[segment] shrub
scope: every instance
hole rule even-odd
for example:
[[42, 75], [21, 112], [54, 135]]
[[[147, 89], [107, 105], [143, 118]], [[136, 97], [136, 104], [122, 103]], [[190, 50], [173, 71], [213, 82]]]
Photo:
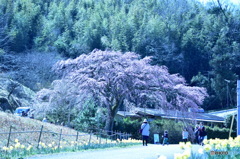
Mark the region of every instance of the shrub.
[[[208, 139], [213, 139], [217, 138], [222, 139], [227, 139], [229, 138], [229, 134], [230, 130], [229, 128], [220, 128], [216, 126], [212, 128], [210, 127], [208, 127], [206, 126], [207, 135]], [[231, 136], [232, 137], [236, 137], [236, 131], [232, 131]]]

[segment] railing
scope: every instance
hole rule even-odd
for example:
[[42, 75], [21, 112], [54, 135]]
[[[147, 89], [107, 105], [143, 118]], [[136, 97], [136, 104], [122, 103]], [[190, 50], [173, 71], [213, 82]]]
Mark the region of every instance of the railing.
[[[0, 146], [4, 146], [8, 147], [15, 142], [16, 142], [15, 139], [22, 140], [19, 142], [23, 143], [38, 147], [39, 149], [40, 143], [46, 143], [57, 142], [58, 147], [60, 147], [63, 142], [69, 143], [74, 141], [75, 143], [80, 142], [84, 142], [84, 143], [89, 145], [92, 143], [99, 143], [99, 144], [108, 142], [119, 139], [120, 140], [125, 139], [129, 139], [131, 135], [131, 134], [126, 133], [122, 133], [118, 131], [117, 131], [95, 130], [88, 133], [82, 133], [76, 130], [76, 134], [66, 134], [62, 133], [62, 129], [60, 129], [60, 132], [46, 131], [44, 131], [44, 126], [42, 125], [40, 129], [41, 130], [29, 131], [13, 131], [13, 127], [11, 125], [9, 131], [10, 132], [0, 132], [0, 135], [5, 135], [4, 140], [0, 142]], [[46, 134], [50, 134], [51, 135], [46, 135]]]

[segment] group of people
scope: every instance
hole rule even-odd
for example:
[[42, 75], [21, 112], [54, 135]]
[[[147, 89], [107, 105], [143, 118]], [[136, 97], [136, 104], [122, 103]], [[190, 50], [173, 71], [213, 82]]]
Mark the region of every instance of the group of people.
[[[203, 145], [203, 141], [205, 137], [206, 139], [207, 133], [204, 126], [202, 122], [201, 121], [199, 125], [197, 124], [194, 130], [195, 138], [195, 142], [198, 144]], [[147, 120], [148, 119], [144, 119], [143, 123], [141, 125], [141, 132], [142, 136], [143, 146], [147, 146], [149, 136], [150, 132], [150, 126]], [[185, 143], [188, 141], [189, 135], [189, 134], [186, 128], [184, 128], [182, 132], [182, 138]], [[168, 137], [168, 132], [169, 131], [165, 130], [163, 136], [162, 134], [163, 141], [162, 145], [169, 144]]]
[[195, 137], [195, 142], [200, 145], [203, 145], [203, 142], [207, 135], [207, 133], [205, 127], [202, 122], [198, 125], [199, 124], [197, 124], [194, 131]]

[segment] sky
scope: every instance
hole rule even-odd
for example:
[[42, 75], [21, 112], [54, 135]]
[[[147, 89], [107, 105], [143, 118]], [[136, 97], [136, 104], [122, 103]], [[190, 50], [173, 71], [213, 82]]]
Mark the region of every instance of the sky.
[[[236, 4], [240, 5], [240, 0], [226, 0], [224, 1], [228, 1], [234, 4]], [[213, 0], [200, 0], [200, 1], [205, 3]], [[218, 0], [214, 0], [212, 1], [216, 1]], [[224, 0], [219, 0], [222, 1]]]

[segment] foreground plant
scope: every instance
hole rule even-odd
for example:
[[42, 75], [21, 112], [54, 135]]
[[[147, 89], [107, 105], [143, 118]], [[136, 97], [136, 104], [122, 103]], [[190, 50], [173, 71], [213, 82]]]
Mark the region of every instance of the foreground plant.
[[229, 159], [231, 158], [236, 159], [240, 158], [240, 136], [239, 136], [234, 139], [233, 138], [225, 139], [217, 139], [219, 138], [214, 139], [204, 140], [204, 146], [197, 151], [199, 152], [195, 153], [191, 152], [191, 147], [192, 147], [190, 142], [186, 143], [187, 144], [180, 142], [179, 144], [180, 148], [184, 149], [185, 151], [181, 154], [176, 154], [174, 155], [174, 159], [220, 159], [224, 158]]
[[14, 144], [8, 147], [4, 146], [0, 149], [0, 158], [6, 158], [19, 157], [17, 158], [29, 156], [36, 154], [46, 154], [62, 152], [71, 151], [79, 151], [89, 149], [105, 148], [112, 147], [124, 147], [126, 146], [140, 144], [141, 142], [140, 140], [128, 139], [129, 140], [124, 139], [122, 140], [118, 139], [113, 141], [100, 142], [96, 140], [97, 141], [90, 143], [84, 142], [78, 141], [80, 142], [72, 141], [68, 142], [66, 141], [60, 142], [60, 144], [54, 143], [56, 142], [46, 143], [40, 142], [38, 148], [34, 147], [31, 145], [27, 145], [27, 146], [22, 144], [16, 139]]

